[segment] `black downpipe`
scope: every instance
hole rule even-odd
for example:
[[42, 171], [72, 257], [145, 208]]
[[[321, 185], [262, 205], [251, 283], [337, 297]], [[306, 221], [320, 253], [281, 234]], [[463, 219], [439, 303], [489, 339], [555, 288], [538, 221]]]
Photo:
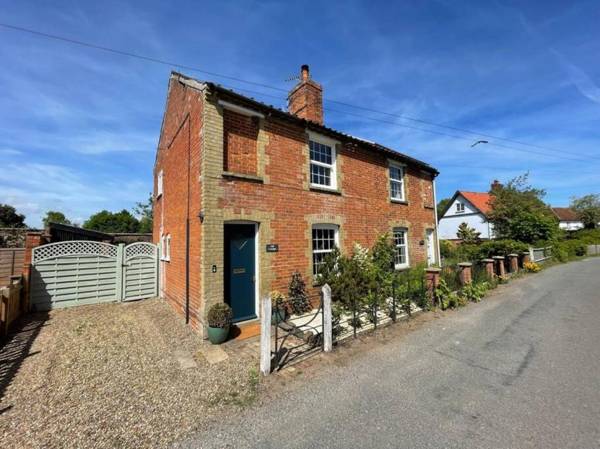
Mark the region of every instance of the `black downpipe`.
[[187, 196], [186, 219], [186, 230], [185, 271], [185, 321], [188, 325], [190, 321], [190, 299], [189, 295], [190, 275], [190, 200], [190, 183], [191, 161], [191, 125], [189, 121], [189, 112], [186, 117], [188, 130], [187, 172]]
[[189, 111], [184, 118], [167, 148], [170, 148], [185, 124], [187, 123], [188, 127], [188, 137], [187, 160], [187, 173], [186, 212], [185, 263], [185, 323], [189, 325], [190, 317], [190, 300], [189, 295], [190, 273], [190, 265], [189, 261], [190, 257], [190, 185], [191, 163], [191, 126], [189, 120], [190, 116]]

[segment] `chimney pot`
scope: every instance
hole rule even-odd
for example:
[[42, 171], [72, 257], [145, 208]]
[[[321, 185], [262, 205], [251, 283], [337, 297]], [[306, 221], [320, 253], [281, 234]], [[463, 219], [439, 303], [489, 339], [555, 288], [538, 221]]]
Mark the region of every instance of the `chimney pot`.
[[300, 81], [292, 89], [288, 95], [288, 111], [292, 114], [298, 117], [315, 122], [323, 126], [323, 108], [322, 89], [321, 85], [312, 80], [310, 76], [309, 66], [305, 64], [301, 66]]
[[305, 64], [301, 66], [301, 81], [305, 82], [306, 81], [310, 78], [310, 74], [309, 67], [307, 64]]

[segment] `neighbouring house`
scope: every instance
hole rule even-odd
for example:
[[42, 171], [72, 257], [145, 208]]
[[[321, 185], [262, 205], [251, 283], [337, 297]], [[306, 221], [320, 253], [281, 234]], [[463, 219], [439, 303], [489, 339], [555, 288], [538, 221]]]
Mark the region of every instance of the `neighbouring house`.
[[212, 83], [196, 80], [175, 72], [170, 75], [166, 104], [154, 168], [154, 241], [161, 245], [160, 295], [196, 329], [202, 331], [209, 306], [224, 302], [232, 306], [235, 322], [247, 322], [258, 318], [260, 298], [274, 290], [286, 293], [291, 274], [298, 269], [309, 287], [311, 298], [319, 298], [314, 279], [324, 258], [336, 245], [344, 251], [350, 251], [354, 242], [370, 247], [381, 233], [389, 232], [396, 246], [395, 267], [399, 269], [439, 260], [435, 210], [435, 178], [439, 172], [428, 164], [380, 145], [345, 134], [324, 125], [322, 87], [310, 77], [308, 66], [302, 66], [300, 80], [288, 95], [288, 111], [280, 110]]
[[[439, 233], [440, 239], [451, 240], [460, 240], [457, 235], [459, 226], [464, 223], [479, 232], [481, 239], [489, 239], [493, 238], [493, 226], [488, 220], [488, 213], [491, 208], [490, 201], [491, 195], [486, 192], [471, 192], [458, 190], [453, 196], [442, 213], [439, 218]], [[494, 188], [496, 182], [495, 180], [491, 187]]]
[[559, 221], [559, 228], [568, 231], [573, 231], [583, 229], [584, 225], [582, 221], [578, 218], [577, 213], [573, 209], [566, 207], [551, 207], [552, 211]]

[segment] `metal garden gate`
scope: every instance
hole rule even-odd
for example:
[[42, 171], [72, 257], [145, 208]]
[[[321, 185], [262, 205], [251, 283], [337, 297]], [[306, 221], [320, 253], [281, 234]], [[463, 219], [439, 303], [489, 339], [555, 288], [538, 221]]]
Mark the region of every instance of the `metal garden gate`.
[[48, 310], [53, 308], [70, 307], [79, 305], [157, 297], [158, 273], [158, 247], [150, 243], [140, 242], [127, 245], [115, 245], [92, 241], [67, 241], [40, 246], [33, 249], [32, 260], [32, 271], [30, 289], [30, 303], [33, 310]]

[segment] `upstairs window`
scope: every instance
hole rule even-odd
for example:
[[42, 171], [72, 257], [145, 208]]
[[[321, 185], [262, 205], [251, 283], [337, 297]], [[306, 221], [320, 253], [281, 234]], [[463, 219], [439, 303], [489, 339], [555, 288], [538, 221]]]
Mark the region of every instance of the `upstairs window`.
[[461, 202], [457, 202], [456, 205], [456, 212], [459, 213], [464, 213], [465, 211], [465, 204]]
[[338, 226], [322, 224], [323, 225], [314, 225], [312, 229], [312, 244], [313, 266], [313, 275], [317, 277], [320, 268], [323, 264], [326, 256], [333, 251], [334, 248], [338, 246]]
[[404, 167], [398, 164], [394, 163], [390, 163], [389, 168], [390, 190], [390, 199], [398, 201], [405, 201], [404, 176]]
[[311, 136], [309, 141], [310, 159], [310, 182], [312, 186], [323, 188], [337, 189], [336, 170], [336, 160], [335, 143], [328, 141], [315, 139]]
[[393, 228], [393, 238], [395, 250], [394, 259], [394, 264], [396, 269], [406, 268], [409, 266], [408, 251], [408, 247], [407, 230], [404, 228]]
[[161, 196], [163, 193], [163, 172], [164, 171], [160, 170], [157, 176], [157, 192], [156, 196], [157, 198]]

